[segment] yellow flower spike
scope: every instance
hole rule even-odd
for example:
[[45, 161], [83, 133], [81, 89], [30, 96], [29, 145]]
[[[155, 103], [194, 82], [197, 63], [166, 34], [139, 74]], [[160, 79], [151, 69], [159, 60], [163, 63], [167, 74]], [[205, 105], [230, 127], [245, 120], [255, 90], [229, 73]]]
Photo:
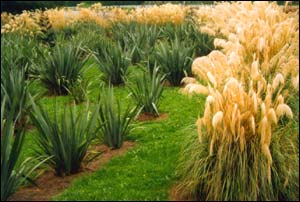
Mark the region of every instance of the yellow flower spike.
[[202, 119], [200, 118], [198, 118], [196, 123], [197, 127], [198, 135], [199, 142], [202, 143], [203, 139], [202, 128]]
[[212, 125], [214, 129], [217, 129], [220, 124], [222, 123], [223, 119], [223, 113], [222, 111], [218, 111], [213, 117], [212, 121]]
[[285, 115], [291, 119], [293, 118], [293, 114], [292, 111], [288, 105], [284, 104], [279, 104], [276, 109], [276, 114], [278, 118], [279, 118], [284, 115]]
[[272, 83], [272, 87], [273, 89], [277, 89], [277, 88], [280, 84], [284, 84], [284, 78], [282, 74], [281, 73], [277, 73], [279, 74], [276, 74], [276, 76]]
[[272, 124], [273, 122], [276, 126], [277, 124], [277, 117], [274, 109], [272, 108], [271, 107], [268, 111], [268, 116], [267, 114], [268, 119], [272, 121]]
[[265, 142], [266, 138], [266, 132], [268, 125], [268, 121], [266, 116], [264, 116], [261, 121], [259, 125], [260, 141], [261, 146], [263, 146]]

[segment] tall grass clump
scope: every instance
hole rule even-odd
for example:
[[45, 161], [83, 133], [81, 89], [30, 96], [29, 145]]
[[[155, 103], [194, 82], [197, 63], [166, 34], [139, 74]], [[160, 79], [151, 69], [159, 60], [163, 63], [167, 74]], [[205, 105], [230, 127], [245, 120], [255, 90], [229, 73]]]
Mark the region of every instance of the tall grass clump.
[[89, 86], [93, 83], [87, 80], [79, 79], [78, 79], [76, 83], [68, 89], [67, 88], [68, 93], [73, 99], [75, 102], [75, 104], [79, 104], [87, 100], [88, 98], [88, 94], [90, 93], [89, 88]]
[[188, 36], [192, 44], [190, 45], [195, 45], [195, 52], [196, 56], [203, 56], [207, 55], [216, 48], [214, 46], [214, 41], [215, 37], [199, 30], [197, 28], [197, 24], [196, 26], [193, 22], [190, 26], [189, 36]]
[[7, 103], [7, 96], [5, 95], [1, 102], [1, 201], [6, 201], [25, 181], [30, 180], [31, 173], [38, 167], [47, 159], [41, 160], [42, 157], [35, 159], [38, 161], [33, 163], [34, 159], [28, 158], [23, 161], [20, 161], [20, 156], [24, 142], [25, 132], [24, 128], [15, 128], [15, 116], [14, 112], [7, 115], [4, 114], [5, 110], [5, 106]]
[[174, 41], [177, 36], [180, 41], [184, 41], [186, 44], [194, 49], [196, 56], [203, 56], [208, 54], [213, 50], [215, 49], [214, 44], [214, 39], [215, 37], [199, 30], [197, 23], [193, 21], [195, 20], [190, 19], [185, 21], [185, 23], [177, 25], [171, 24], [169, 23], [160, 27], [160, 37], [163, 38], [167, 39], [171, 42], [173, 39]]
[[[275, 3], [259, 2], [242, 2], [238, 3], [225, 3], [219, 4], [214, 8], [200, 8], [204, 12], [199, 13], [200, 22], [207, 22], [200, 30], [213, 35], [224, 35], [223, 39], [218, 38], [214, 39], [214, 45], [222, 50], [213, 51], [208, 55], [195, 59], [192, 66], [193, 72], [204, 85], [199, 84], [196, 79], [186, 78], [188, 85], [184, 88], [187, 93], [206, 91], [207, 96], [204, 113], [196, 122], [198, 134], [197, 142], [193, 137], [194, 142], [187, 146], [181, 165], [181, 182], [178, 187], [177, 191], [187, 198], [207, 200], [299, 200], [299, 138], [298, 131], [299, 125], [296, 121], [299, 111], [294, 103], [298, 99], [289, 99], [298, 95], [299, 89], [299, 82], [294, 79], [299, 77], [299, 46], [299, 32], [296, 19], [294, 15], [287, 16]], [[222, 18], [218, 18], [220, 11], [228, 10]], [[249, 25], [249, 19], [256, 19]], [[187, 160], [187, 155], [193, 157]]]
[[120, 100], [115, 101], [115, 95], [114, 97], [113, 87], [109, 86], [107, 90], [101, 90], [103, 91], [101, 95], [99, 114], [99, 121], [102, 126], [100, 129], [100, 133], [99, 137], [105, 144], [112, 148], [116, 149], [121, 147], [125, 138], [130, 132], [133, 128], [131, 123], [138, 113], [138, 107], [133, 107], [133, 108], [128, 105], [124, 112], [121, 108], [121, 104]]
[[[31, 109], [31, 105], [29, 97], [31, 94], [29, 88], [30, 83], [25, 77], [25, 70], [23, 69], [15, 68], [1, 65], [1, 103], [6, 95], [6, 103], [3, 109], [4, 117], [12, 116], [12, 121], [16, 123], [15, 127], [17, 128], [22, 127], [26, 127], [28, 121], [28, 114]], [[38, 94], [33, 94], [34, 98], [36, 98]]]
[[35, 38], [26, 36], [16, 33], [8, 33], [10, 34], [5, 34], [1, 36], [1, 65], [11, 68], [17, 68], [24, 71], [25, 77], [27, 79], [32, 75], [36, 75], [37, 73], [33, 65], [38, 61], [39, 61], [44, 48]]
[[191, 68], [192, 60], [194, 56], [194, 52], [193, 47], [188, 46], [184, 41], [180, 41], [177, 36], [176, 38], [170, 42], [172, 43], [170, 43], [166, 41], [162, 42], [161, 41], [157, 47], [155, 54], [155, 58], [158, 64], [161, 68], [162, 72], [166, 74], [166, 77], [171, 84], [175, 86], [179, 86], [181, 81], [185, 76], [190, 75], [191, 75]]
[[[5, 118], [4, 114], [4, 110], [6, 103], [6, 96], [1, 102], [1, 201], [6, 201], [11, 194], [14, 193], [23, 180], [21, 169], [22, 168], [17, 166], [17, 161], [21, 152], [22, 147], [24, 140], [24, 129], [17, 130], [14, 135], [14, 122], [11, 115]], [[15, 139], [14, 137], [15, 134]]]
[[[293, 199], [296, 195], [297, 182], [299, 177], [294, 166], [297, 166], [297, 145], [295, 141], [296, 135], [290, 130], [291, 134], [281, 135], [277, 130], [284, 130], [288, 119], [292, 119], [293, 115], [290, 107], [283, 102], [281, 92], [282, 84], [273, 89], [270, 84], [264, 89], [253, 90], [258, 86], [251, 86], [247, 92], [239, 81], [231, 77], [227, 82], [221, 92], [217, 90], [211, 89], [209, 95], [206, 100], [204, 115], [197, 120], [198, 138], [197, 143], [191, 144], [193, 148], [188, 148], [185, 154], [193, 157], [185, 161], [182, 168], [182, 174], [183, 180], [178, 188], [179, 192], [185, 196], [204, 200], [278, 200], [282, 198], [289, 200]], [[290, 187], [293, 190], [291, 195], [287, 194], [291, 192]], [[282, 143], [286, 146], [281, 147]]]
[[99, 68], [102, 74], [102, 78], [106, 83], [110, 83], [114, 85], [119, 85], [124, 84], [125, 80], [125, 75], [126, 77], [128, 67], [130, 64], [130, 58], [125, 54], [127, 53], [124, 54], [120, 44], [118, 43], [115, 44], [111, 42], [106, 42], [108, 43], [106, 47], [99, 52], [95, 54], [95, 58], [99, 66]]
[[134, 65], [142, 60], [146, 60], [149, 55], [153, 53], [156, 41], [159, 36], [160, 32], [156, 25], [137, 25], [133, 31], [128, 31], [127, 36], [128, 34], [128, 38], [126, 42], [127, 48], [125, 45], [125, 49], [129, 49], [131, 53], [131, 61]]
[[40, 105], [33, 104], [34, 108], [33, 112], [31, 114], [32, 123], [37, 127], [38, 135], [36, 138], [36, 143], [39, 148], [36, 152], [37, 155], [43, 155], [52, 158], [46, 163], [52, 168], [53, 168], [58, 176], [70, 175], [79, 172], [82, 166], [82, 162], [92, 141], [95, 137], [99, 127], [96, 126], [97, 118], [99, 107], [96, 106], [95, 110], [91, 112], [88, 104], [85, 109], [79, 110], [77, 109], [76, 105], [64, 108], [63, 113], [59, 117], [57, 106], [55, 106], [55, 113], [54, 118], [50, 118], [49, 114]]
[[74, 30], [76, 34], [71, 35], [70, 39], [71, 43], [77, 44], [81, 44], [84, 49], [88, 50], [95, 51], [97, 47], [102, 44], [99, 44], [99, 42], [103, 37], [106, 41], [105, 34], [105, 30], [100, 26], [93, 22], [78, 22], [70, 25], [70, 29]]
[[163, 92], [163, 84], [165, 77], [165, 75], [160, 72], [158, 67], [155, 67], [152, 73], [152, 74], [148, 71], [142, 73], [144, 74], [140, 77], [137, 77], [133, 83], [134, 84], [129, 85], [130, 93], [136, 103], [139, 107], [142, 107], [142, 112], [150, 114], [154, 116], [159, 116], [159, 112], [158, 108], [159, 104], [159, 101]]
[[84, 67], [88, 60], [89, 56], [87, 55], [82, 58], [83, 52], [80, 45], [74, 45], [70, 43], [65, 44], [57, 44], [49, 54], [45, 54], [43, 62], [39, 64], [38, 70], [40, 75], [38, 77], [43, 85], [49, 90], [50, 94], [61, 95], [65, 95], [69, 92], [65, 89], [68, 89], [75, 84], [77, 80], [81, 78], [84, 70]]
[[149, 24], [164, 25], [170, 23], [177, 25], [184, 23], [187, 16], [188, 15], [189, 7], [181, 5], [177, 5], [169, 3], [161, 5], [157, 6], [157, 5], [149, 7], [141, 7], [137, 8], [131, 13], [131, 17], [132, 21], [134, 21], [140, 24]]
[[192, 30], [189, 28], [191, 28], [190, 23], [186, 22], [185, 23], [179, 24], [175, 24], [169, 23], [159, 26], [160, 32], [161, 33], [160, 36], [162, 38], [168, 39], [169, 42], [176, 39], [176, 37], [181, 41], [189, 39], [189, 35], [190, 35]]
[[129, 35], [130, 33], [134, 33], [137, 26], [138, 26], [137, 23], [133, 22], [127, 23], [129, 22], [117, 22], [112, 25], [110, 29], [107, 29], [107, 36], [113, 39], [113, 41], [114, 41], [118, 42], [121, 46], [123, 50], [124, 50], [127, 45], [127, 49], [130, 44], [126, 44], [129, 40]]

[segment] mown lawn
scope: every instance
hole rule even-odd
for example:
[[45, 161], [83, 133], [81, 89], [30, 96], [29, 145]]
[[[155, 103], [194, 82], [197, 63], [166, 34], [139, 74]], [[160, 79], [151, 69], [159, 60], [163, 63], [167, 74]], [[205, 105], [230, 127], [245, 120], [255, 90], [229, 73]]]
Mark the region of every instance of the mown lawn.
[[[57, 196], [53, 197], [53, 200], [169, 200], [169, 190], [176, 181], [176, 168], [185, 137], [189, 133], [196, 133], [196, 129], [194, 125], [198, 114], [202, 114], [205, 96], [189, 97], [180, 93], [179, 88], [171, 87], [165, 87], [160, 107], [160, 113], [167, 113], [168, 118], [163, 120], [141, 122], [135, 121], [136, 129], [125, 139], [137, 142], [135, 147], [123, 155], [114, 158], [102, 168], [92, 174], [90, 174], [80, 177], [73, 181], [69, 188]], [[91, 102], [96, 102], [100, 90], [99, 85], [101, 82], [99, 78], [100, 74], [97, 66], [93, 65], [85, 72], [84, 77], [90, 79], [93, 83], [90, 88], [91, 92], [89, 98]], [[54, 114], [54, 100], [56, 100], [60, 110], [64, 109], [65, 104], [69, 104], [72, 99], [68, 96], [61, 96], [59, 97], [46, 97], [42, 98], [41, 103], [45, 106], [47, 110]], [[34, 138], [37, 130], [31, 130], [27, 134], [22, 154], [23, 158], [32, 155], [35, 147]], [[126, 86], [120, 86], [114, 88], [115, 95], [121, 99], [123, 108], [128, 104], [133, 104]], [[141, 70], [137, 66], [132, 66], [129, 70], [130, 74], [128, 78], [138, 75]]]

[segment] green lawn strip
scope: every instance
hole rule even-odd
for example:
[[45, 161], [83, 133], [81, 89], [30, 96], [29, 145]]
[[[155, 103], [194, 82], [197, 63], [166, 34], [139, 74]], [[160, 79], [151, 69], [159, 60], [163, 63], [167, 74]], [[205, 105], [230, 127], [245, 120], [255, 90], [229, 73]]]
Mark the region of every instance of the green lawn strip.
[[[122, 156], [114, 158], [101, 169], [92, 174], [81, 177], [73, 181], [70, 187], [61, 194], [52, 198], [54, 200], [169, 200], [169, 189], [176, 180], [175, 172], [179, 155], [182, 145], [182, 140], [188, 132], [193, 132], [188, 128], [194, 123], [198, 113], [203, 104], [199, 103], [193, 98], [190, 99], [183, 95], [179, 94], [178, 88], [166, 88], [162, 102], [161, 110], [168, 113], [169, 119], [158, 121], [144, 122], [128, 137], [137, 141], [137, 145], [131, 150]], [[203, 96], [202, 102], [205, 101]]]

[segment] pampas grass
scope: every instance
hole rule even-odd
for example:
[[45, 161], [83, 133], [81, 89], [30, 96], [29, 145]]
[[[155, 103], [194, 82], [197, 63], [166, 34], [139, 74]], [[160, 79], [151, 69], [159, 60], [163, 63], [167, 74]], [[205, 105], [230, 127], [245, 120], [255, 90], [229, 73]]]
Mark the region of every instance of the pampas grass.
[[277, 116], [280, 117], [284, 115], [288, 116], [290, 118], [294, 117], [293, 116], [293, 114], [289, 106], [285, 104], [281, 104], [277, 106], [276, 111]]
[[223, 112], [221, 111], [219, 111], [213, 116], [212, 121], [212, 125], [214, 129], [218, 129], [217, 128], [222, 121], [223, 117]]
[[[299, 194], [299, 164], [298, 145], [296, 129], [292, 127], [295, 118], [289, 105], [295, 103], [291, 98], [298, 97], [297, 83], [295, 79], [299, 74], [299, 48], [295, 45], [299, 43], [298, 19], [291, 15], [286, 15], [275, 3], [259, 2], [246, 2], [230, 3], [226, 2], [218, 4], [214, 8], [203, 7], [199, 8], [198, 19], [202, 30], [208, 30], [217, 36], [213, 44], [222, 50], [212, 51], [209, 55], [196, 58], [192, 64], [192, 71], [197, 78], [209, 91], [203, 115], [197, 119], [198, 140], [193, 137], [185, 149], [180, 170], [181, 182], [178, 187], [178, 192], [188, 199], [209, 200], [299, 200]], [[184, 87], [188, 91], [198, 83], [190, 83]], [[294, 113], [299, 113], [299, 107]], [[289, 166], [294, 164], [294, 168]], [[293, 175], [294, 179], [289, 178]]]
[[[272, 157], [272, 167], [268, 167], [268, 161], [265, 155], [262, 155], [260, 144], [257, 139], [253, 139], [251, 143], [245, 144], [244, 153], [232, 143], [224, 142], [214, 155], [209, 155], [209, 137], [204, 135], [201, 144], [198, 140], [197, 134], [193, 133], [188, 134], [185, 140], [184, 151], [181, 156], [180, 163], [178, 167], [178, 174], [181, 178], [177, 191], [183, 198], [191, 200], [206, 200], [210, 201], [229, 200], [239, 200], [243, 201], [248, 200], [297, 200], [299, 197], [299, 161], [298, 156], [299, 148], [295, 140], [299, 137], [294, 133], [298, 128], [293, 129], [297, 123], [289, 123], [286, 129], [280, 126], [272, 137], [269, 151]], [[271, 172], [271, 184], [269, 180], [270, 176]], [[204, 129], [201, 133], [205, 133]]]

